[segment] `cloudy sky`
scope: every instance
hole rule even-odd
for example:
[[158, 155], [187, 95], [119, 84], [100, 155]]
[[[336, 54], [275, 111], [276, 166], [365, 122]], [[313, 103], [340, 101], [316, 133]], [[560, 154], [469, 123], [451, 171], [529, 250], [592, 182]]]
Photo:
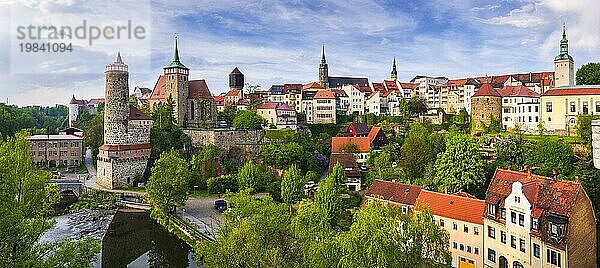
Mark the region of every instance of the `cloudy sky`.
[[[92, 9], [82, 9], [92, 2], [71, 0], [44, 1], [24, 0], [20, 1], [0, 0], [0, 101], [20, 105], [66, 103], [74, 93], [78, 98], [102, 97], [104, 88], [104, 65], [114, 60], [116, 51], [123, 51], [123, 58], [130, 66], [130, 89], [137, 85], [151, 87], [172, 56], [174, 33], [179, 35], [181, 61], [191, 69], [190, 79], [205, 79], [214, 95], [227, 90], [227, 75], [236, 65], [245, 75], [246, 81], [266, 89], [272, 84], [289, 82], [304, 83], [316, 80], [321, 46], [325, 43], [330, 75], [349, 76], [367, 76], [372, 81], [380, 81], [389, 77], [392, 58], [397, 57], [399, 78], [406, 82], [416, 75], [441, 75], [453, 78], [491, 74], [552, 70], [552, 60], [558, 51], [562, 22], [566, 23], [571, 55], [575, 58], [576, 67], [591, 61], [600, 61], [600, 0], [508, 0], [504, 1], [470, 0], [438, 0], [424, 1], [402, 0], [339, 0], [323, 1], [301, 0], [280, 1], [262, 0], [210, 0], [181, 3], [186, 1], [153, 1], [133, 6], [110, 0]], [[24, 6], [57, 15], [68, 13], [86, 14], [95, 10], [137, 19], [145, 7], [149, 14], [142, 17], [150, 23], [148, 48], [129, 48], [107, 45], [80, 52], [76, 56], [65, 59], [63, 71], [25, 73], [11, 69], [11, 61], [19, 62], [19, 58], [11, 52], [11, 20], [20, 15], [10, 11], [17, 6]]]

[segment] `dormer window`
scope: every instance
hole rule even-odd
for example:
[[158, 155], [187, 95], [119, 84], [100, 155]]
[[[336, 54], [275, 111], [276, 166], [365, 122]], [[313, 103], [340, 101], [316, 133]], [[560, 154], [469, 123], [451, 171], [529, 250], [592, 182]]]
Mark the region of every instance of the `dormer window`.
[[538, 230], [538, 220], [535, 218], [533, 218], [532, 221], [532, 229], [534, 230]]
[[560, 224], [549, 222], [549, 225], [550, 237], [558, 240], [562, 238], [564, 234], [564, 225], [562, 224]]
[[494, 204], [488, 204], [488, 214], [492, 216], [495, 216], [496, 214], [496, 205]]

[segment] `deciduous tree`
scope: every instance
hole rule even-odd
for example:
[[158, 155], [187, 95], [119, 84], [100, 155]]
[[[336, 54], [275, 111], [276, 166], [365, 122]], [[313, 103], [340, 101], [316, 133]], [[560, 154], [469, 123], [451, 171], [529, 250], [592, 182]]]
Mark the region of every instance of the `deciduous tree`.
[[465, 190], [474, 193], [478, 193], [485, 182], [485, 176], [483, 163], [478, 149], [471, 139], [466, 136], [459, 134], [455, 134], [446, 139], [446, 150], [437, 157], [435, 166], [436, 172], [436, 176], [435, 180], [440, 191], [446, 186], [450, 192], [455, 192], [461, 190]]
[[596, 85], [600, 84], [600, 63], [595, 63], [592, 62], [585, 64], [578, 69], [576, 73], [576, 84], [579, 85]]
[[161, 221], [168, 220], [168, 216], [174, 209], [175, 205], [184, 205], [187, 198], [188, 188], [190, 173], [188, 165], [186, 161], [180, 158], [174, 150], [162, 153], [160, 158], [156, 161], [154, 166], [151, 170], [151, 175], [146, 188], [149, 200], [153, 206], [151, 216]]
[[293, 204], [301, 200], [304, 196], [304, 188], [305, 182], [298, 169], [295, 165], [291, 165], [285, 173], [282, 179], [281, 186], [281, 196], [283, 201], [288, 204]]

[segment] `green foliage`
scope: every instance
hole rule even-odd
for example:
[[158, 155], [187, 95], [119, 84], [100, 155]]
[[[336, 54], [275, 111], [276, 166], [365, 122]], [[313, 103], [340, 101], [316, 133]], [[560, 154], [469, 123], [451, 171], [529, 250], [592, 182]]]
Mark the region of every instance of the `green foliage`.
[[94, 165], [97, 163], [95, 161], [99, 151], [99, 147], [104, 143], [103, 139], [104, 131], [104, 113], [102, 112], [95, 115], [90, 121], [83, 125], [84, 135], [84, 143], [85, 147], [89, 147], [90, 148]]
[[577, 71], [576, 74], [576, 84], [579, 85], [596, 85], [600, 84], [600, 63], [595, 63], [591, 62], [581, 66]]
[[304, 188], [305, 182], [304, 178], [300, 175], [300, 171], [298, 169], [295, 165], [291, 165], [286, 172], [285, 172], [281, 182], [281, 195], [283, 202], [291, 205], [301, 200], [304, 196]]
[[404, 181], [415, 183], [424, 180], [428, 166], [435, 161], [438, 154], [444, 151], [445, 142], [443, 137], [439, 134], [434, 134], [421, 123], [412, 123], [400, 151], [401, 157], [398, 163], [404, 174]]
[[256, 200], [246, 192], [230, 197], [229, 203], [233, 209], [225, 214], [226, 221], [220, 227], [217, 232], [217, 239], [213, 242], [205, 240], [196, 247], [197, 256], [202, 256], [204, 264], [208, 267], [294, 267], [296, 262], [301, 258], [296, 241], [292, 238], [290, 230], [292, 215], [287, 205], [274, 203], [270, 197], [266, 196]]
[[293, 141], [295, 137], [295, 132], [292, 130], [266, 130], [265, 137], [266, 138], [273, 140], [289, 141]]
[[332, 178], [334, 182], [336, 187], [343, 189], [346, 188], [345, 184], [347, 179], [346, 178], [344, 170], [341, 164], [339, 163], [335, 163], [331, 173], [327, 176], [331, 178]]
[[546, 176], [552, 176], [554, 168], [562, 179], [572, 173], [573, 167], [572, 161], [573, 159], [573, 150], [570, 145], [560, 141], [547, 138], [543, 138], [535, 144], [533, 150], [529, 152], [529, 156], [525, 163], [532, 167], [537, 167], [534, 173]]
[[543, 136], [544, 134], [547, 130], [545, 127], [545, 121], [541, 120], [540, 120], [537, 125], [537, 131], [538, 135]]
[[265, 166], [256, 165], [250, 160], [238, 171], [237, 177], [238, 185], [240, 190], [249, 189], [253, 189], [254, 191], [261, 192], [265, 190], [267, 185], [276, 179], [271, 172], [269, 172]]
[[482, 121], [482, 126], [484, 133], [499, 133], [503, 130], [501, 120], [492, 115], [490, 118], [490, 123], [489, 125], [485, 125]]
[[[337, 239], [342, 251], [338, 267], [450, 267], [451, 256], [448, 250], [449, 246], [449, 235], [432, 221], [432, 214], [427, 210], [415, 213], [410, 216], [403, 216], [397, 207], [387, 206], [379, 202], [372, 202], [358, 211], [354, 217], [354, 221], [349, 231], [340, 235]], [[402, 229], [397, 227], [402, 225]]]
[[261, 129], [262, 125], [266, 125], [266, 120], [259, 115], [256, 111], [250, 110], [243, 110], [239, 111], [233, 121], [233, 127], [237, 129]]
[[370, 185], [375, 179], [385, 180], [390, 181], [399, 179], [400, 175], [400, 169], [393, 166], [393, 162], [389, 152], [384, 150], [378, 154], [374, 157], [373, 162], [367, 174], [367, 179], [364, 184]]
[[190, 176], [190, 172], [187, 162], [179, 157], [175, 151], [171, 150], [161, 154], [160, 158], [156, 161], [151, 171], [151, 175], [146, 188], [149, 200], [152, 205], [152, 211], [151, 216], [160, 222], [166, 220], [176, 205], [184, 205], [187, 198], [187, 194]]
[[531, 146], [526, 141], [521, 141], [512, 135], [508, 135], [507, 137], [499, 140], [495, 145], [497, 152], [497, 157], [495, 161], [497, 166], [503, 168], [507, 168], [510, 166], [516, 170], [520, 169], [525, 163], [527, 154], [524, 152]]
[[83, 209], [90, 209], [94, 210], [101, 209], [117, 209], [117, 195], [109, 192], [101, 191], [103, 190], [92, 189], [89, 193], [80, 196], [77, 201], [70, 206], [70, 211], [74, 212]]
[[223, 111], [218, 113], [217, 118], [219, 120], [225, 121], [228, 125], [228, 126], [232, 126], [234, 120], [238, 113], [238, 112], [235, 106], [233, 106], [229, 105], [225, 107]]
[[435, 180], [439, 190], [443, 190], [446, 186], [450, 192], [456, 192], [460, 190], [464, 190], [471, 193], [477, 194], [484, 190], [485, 176], [483, 163], [477, 147], [469, 137], [459, 134], [454, 134], [446, 139], [446, 150], [437, 157], [435, 164], [436, 175]]
[[327, 220], [333, 225], [339, 215], [343, 212], [342, 201], [340, 196], [342, 189], [338, 184], [339, 178], [336, 178], [336, 175], [332, 173], [324, 181], [320, 181], [318, 190], [315, 194], [314, 201], [315, 205], [321, 209], [325, 212], [327, 216]]
[[593, 162], [590, 154], [581, 160], [576, 163], [575, 166], [572, 177], [578, 176], [582, 185], [586, 191], [587, 194], [592, 202], [596, 215], [599, 215], [600, 211], [600, 171], [594, 167]]
[[576, 131], [579, 137], [581, 137], [587, 143], [591, 145], [592, 137], [592, 133], [591, 126], [592, 120], [600, 118], [600, 116], [596, 115], [580, 114], [577, 116], [577, 120]]
[[226, 191], [234, 192], [238, 192], [237, 178], [233, 175], [230, 174], [226, 175], [222, 175], [217, 177], [209, 178], [207, 184], [208, 191], [213, 194], [220, 194], [228, 192]]
[[307, 182], [311, 181], [315, 182], [319, 179], [318, 175], [314, 172], [313, 171], [309, 171], [305, 174], [304, 179], [304, 181]]
[[7, 105], [3, 103], [0, 103], [0, 140], [4, 140], [15, 135], [17, 133], [22, 130], [28, 130], [33, 133], [38, 134], [45, 134], [49, 130], [49, 134], [55, 134], [59, 128], [64, 126], [68, 116], [68, 108], [63, 105], [57, 105], [54, 107], [44, 107], [36, 106], [18, 107], [15, 105]]
[[338, 133], [339, 133], [341, 127], [337, 124], [309, 124], [308, 127], [313, 136], [317, 137], [318, 136], [322, 133], [326, 133], [330, 136], [334, 136]]
[[214, 145], [210, 144], [204, 146], [201, 152], [192, 156], [192, 158], [190, 162], [191, 166], [191, 172], [190, 187], [198, 186], [199, 189], [207, 189], [207, 182], [209, 178], [218, 176], [219, 171], [219, 167], [220, 153]]
[[261, 154], [261, 158], [266, 164], [274, 166], [281, 169], [285, 169], [295, 164], [301, 171], [313, 170], [317, 170], [314, 157], [311, 152], [306, 150], [303, 146], [295, 142], [286, 142], [288, 143], [273, 144], [269, 144], [263, 147]]
[[351, 153], [356, 153], [360, 152], [359, 147], [356, 143], [350, 142], [348, 142], [341, 145], [339, 150], [340, 152]]
[[66, 240], [68, 241], [52, 244], [39, 243], [38, 239], [46, 231], [54, 226], [54, 205], [59, 201], [58, 186], [47, 184], [50, 178], [49, 173], [41, 170], [34, 165], [28, 143], [23, 134], [19, 134], [14, 138], [9, 138], [4, 142], [0, 142], [0, 209], [1, 213], [0, 222], [0, 267], [55, 267], [62, 264], [84, 265], [88, 266], [94, 255], [100, 251], [96, 242]]

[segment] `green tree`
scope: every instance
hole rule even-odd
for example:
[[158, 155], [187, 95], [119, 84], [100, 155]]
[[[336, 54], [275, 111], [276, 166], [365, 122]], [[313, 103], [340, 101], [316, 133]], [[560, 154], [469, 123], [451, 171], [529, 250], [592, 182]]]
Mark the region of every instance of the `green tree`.
[[102, 112], [95, 115], [84, 127], [84, 142], [85, 146], [90, 148], [93, 161], [94, 165], [96, 164], [96, 158], [99, 152], [99, 148], [104, 142], [103, 138], [104, 132], [104, 113]]
[[237, 192], [238, 190], [237, 180], [235, 176], [231, 174], [226, 174], [228, 175], [223, 175], [216, 177], [209, 178], [207, 182], [207, 187], [209, 192], [215, 194], [220, 194], [225, 193], [228, 191], [233, 192]]
[[237, 129], [247, 129], [251, 128], [256, 129], [261, 129], [262, 125], [266, 124], [266, 120], [259, 115], [256, 111], [250, 110], [243, 110], [239, 111], [233, 121], [233, 127]]
[[235, 106], [229, 105], [225, 107], [222, 112], [219, 112], [217, 116], [218, 120], [226, 121], [225, 122], [229, 125], [227, 126], [232, 126], [234, 120], [238, 112]]
[[[426, 211], [415, 213], [410, 216], [403, 215], [397, 207], [387, 206], [379, 202], [371, 202], [357, 212], [354, 216], [354, 222], [348, 232], [340, 234], [337, 238], [337, 243], [342, 250], [338, 267], [450, 267], [451, 256], [448, 250], [449, 246], [449, 235], [432, 221], [432, 216], [430, 212]], [[397, 227], [402, 225], [402, 229]]]
[[191, 166], [191, 180], [190, 178], [191, 187], [197, 186], [201, 189], [207, 189], [207, 182], [209, 178], [218, 176], [219, 171], [220, 159], [220, 154], [216, 147], [211, 144], [207, 144], [209, 145], [204, 146], [201, 152], [192, 156], [192, 158], [190, 162]]
[[591, 126], [592, 120], [600, 118], [600, 117], [596, 115], [581, 114], [577, 116], [577, 120], [576, 131], [579, 137], [580, 137], [586, 142], [590, 145], [591, 145], [592, 139], [592, 133]]
[[591, 62], [581, 66], [577, 71], [576, 74], [576, 84], [579, 85], [596, 85], [600, 84], [600, 63], [595, 63]]
[[400, 151], [401, 157], [398, 163], [404, 174], [405, 181], [409, 181], [412, 183], [422, 180], [425, 176], [428, 166], [435, 161], [438, 154], [444, 151], [444, 138], [439, 134], [431, 134], [431, 130], [430, 130], [420, 123], [412, 123]]
[[534, 148], [529, 154], [526, 164], [532, 167], [537, 167], [535, 173], [545, 176], [553, 176], [553, 170], [556, 170], [561, 178], [564, 178], [572, 173], [573, 167], [572, 161], [573, 159], [573, 149], [569, 144], [548, 138], [543, 138], [535, 144]]
[[315, 182], [317, 181], [319, 177], [318, 176], [315, 172], [311, 171], [309, 171], [305, 174], [304, 179], [304, 181], [307, 182], [311, 181]]
[[541, 120], [540, 120], [537, 125], [537, 132], [539, 136], [543, 136], [547, 130], [545, 127], [545, 121]]
[[151, 171], [151, 175], [147, 185], [146, 189], [152, 208], [151, 216], [155, 218], [159, 221], [168, 221], [168, 217], [176, 205], [184, 205], [187, 198], [190, 173], [187, 162], [179, 157], [175, 151], [171, 150], [161, 154], [160, 158], [156, 161], [154, 166]]
[[[53, 207], [59, 200], [57, 185], [49, 184], [50, 174], [40, 169], [34, 165], [28, 143], [23, 134], [19, 134], [14, 138], [9, 138], [4, 142], [0, 142], [0, 216], [0, 267], [57, 267], [53, 264], [84, 264], [88, 265], [99, 251], [99, 244], [94, 241], [67, 240], [63, 242], [50, 244], [40, 243], [39, 239], [43, 233], [54, 226], [53, 217], [55, 213]], [[85, 248], [86, 254], [68, 255], [77, 248]], [[68, 247], [71, 250], [63, 250]]]
[[276, 204], [267, 196], [257, 199], [252, 196], [247, 191], [243, 191], [238, 194], [228, 197], [229, 203], [234, 209], [224, 214], [226, 219], [217, 231], [217, 237], [214, 242], [206, 240], [200, 243], [196, 248], [197, 256], [202, 256], [203, 264], [209, 267], [295, 267], [301, 258], [297, 243], [291, 232], [291, 227], [292, 214], [286, 204]]
[[346, 188], [345, 184], [347, 180], [344, 170], [341, 164], [339, 163], [335, 163], [331, 173], [329, 175], [334, 181], [335, 182], [335, 186], [339, 188]]
[[361, 150], [359, 150], [359, 146], [355, 143], [351, 142], [347, 142], [347, 143], [342, 144], [339, 149], [339, 152], [352, 153], [357, 153]]
[[437, 157], [435, 164], [436, 176], [435, 180], [439, 191], [446, 187], [449, 191], [454, 192], [461, 190], [465, 190], [474, 193], [478, 193], [485, 182], [485, 176], [483, 163], [477, 146], [466, 136], [460, 134], [456, 134], [450, 136], [446, 141], [446, 150]]
[[497, 157], [495, 161], [496, 166], [504, 168], [511, 166], [515, 169], [519, 169], [525, 164], [526, 156], [525, 152], [528, 147], [527, 143], [518, 139], [512, 135], [508, 135], [506, 138], [502, 139], [495, 143], [495, 147], [497, 152]]
[[273, 174], [269, 172], [265, 166], [255, 165], [252, 160], [248, 160], [245, 164], [239, 171], [237, 175], [238, 185], [240, 190], [252, 188], [255, 191], [264, 191], [269, 183], [275, 180]]
[[301, 200], [304, 196], [304, 188], [305, 182], [298, 169], [295, 165], [291, 165], [285, 173], [282, 179], [281, 186], [281, 196], [283, 201], [288, 204], [293, 204]]
[[369, 170], [367, 174], [367, 180], [364, 184], [370, 185], [373, 180], [377, 179], [386, 180], [390, 181], [399, 179], [400, 175], [400, 171], [395, 167], [393, 167], [393, 163], [392, 159], [390, 155], [387, 151], [383, 151], [374, 158], [372, 167]]
[[302, 171], [317, 170], [315, 159], [311, 151], [306, 150], [306, 148], [295, 142], [285, 142], [287, 143], [271, 144], [264, 146], [261, 152], [261, 157], [264, 163], [274, 166], [281, 169], [285, 169], [294, 164]]
[[327, 213], [327, 219], [333, 226], [336, 221], [343, 211], [343, 206], [342, 201], [340, 197], [341, 192], [341, 188], [337, 184], [337, 179], [331, 173], [324, 181], [320, 181], [318, 190], [315, 194], [314, 201], [315, 205]]

